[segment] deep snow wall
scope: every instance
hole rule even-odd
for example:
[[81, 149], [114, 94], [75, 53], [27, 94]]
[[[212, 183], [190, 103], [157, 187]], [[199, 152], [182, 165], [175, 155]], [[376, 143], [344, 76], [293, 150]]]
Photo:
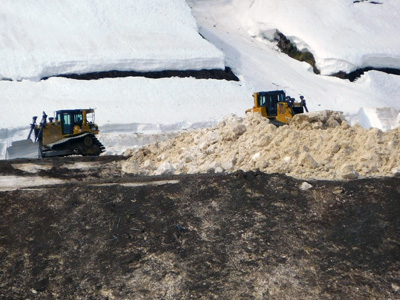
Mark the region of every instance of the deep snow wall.
[[[400, 12], [400, 8], [396, 0], [374, 1], [380, 5], [375, 5], [369, 1], [342, 0], [331, 2], [327, 5], [324, 1], [305, 0], [300, 2], [295, 0], [284, 0], [280, 1], [268, 0], [260, 0], [250, 1], [234, 0], [239, 15], [243, 26], [253, 36], [272, 40], [277, 29], [295, 43], [298, 49], [310, 51], [314, 56], [317, 67], [324, 76], [342, 71], [348, 73], [359, 68], [371, 67], [380, 68], [400, 68], [400, 56], [397, 50], [400, 46], [400, 41], [397, 37], [397, 33], [400, 29], [399, 23], [395, 22]], [[246, 10], [245, 14], [239, 14], [240, 10]]]
[[115, 70], [143, 72], [147, 71], [225, 69], [223, 54], [199, 35], [197, 31], [197, 25], [185, 0], [133, 0], [114, 2], [95, 0], [82, 3], [71, 0], [65, 1], [56, 0], [51, 2], [40, 0], [34, 2], [27, 0], [20, 1], [4, 0], [0, 8], [0, 25], [3, 33], [0, 37], [0, 79], [17, 80], [27, 79], [36, 81], [46, 77], [63, 74], [80, 74]]

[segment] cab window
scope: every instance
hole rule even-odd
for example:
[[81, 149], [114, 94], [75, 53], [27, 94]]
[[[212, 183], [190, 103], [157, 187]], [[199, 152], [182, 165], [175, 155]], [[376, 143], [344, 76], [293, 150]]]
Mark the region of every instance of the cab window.
[[79, 114], [74, 114], [74, 124], [78, 125], [82, 125], [83, 117], [82, 113], [77, 113]]
[[265, 106], [266, 101], [266, 97], [264, 96], [259, 96], [259, 106]]
[[68, 113], [64, 113], [62, 114], [63, 132], [65, 134], [72, 134], [73, 132], [73, 125], [71, 121], [71, 115]]

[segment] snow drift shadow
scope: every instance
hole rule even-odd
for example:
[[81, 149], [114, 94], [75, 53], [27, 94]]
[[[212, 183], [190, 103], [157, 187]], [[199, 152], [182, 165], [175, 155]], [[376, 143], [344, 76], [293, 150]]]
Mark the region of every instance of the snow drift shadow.
[[333, 74], [332, 76], [337, 77], [341, 79], [347, 79], [353, 82], [362, 76], [365, 72], [372, 71], [378, 71], [383, 72], [387, 74], [398, 75], [400, 75], [400, 69], [392, 68], [380, 68], [370, 67], [366, 67], [364, 68], [356, 69], [355, 71], [348, 73], [343, 72], [343, 71]]
[[183, 71], [175, 70], [156, 71], [148, 72], [126, 71], [111, 70], [111, 71], [98, 72], [94, 72], [81, 74], [71, 73], [73, 74], [64, 74], [53, 76], [45, 77], [41, 80], [45, 80], [52, 77], [62, 77], [71, 79], [84, 80], [94, 80], [106, 78], [138, 77], [143, 77], [155, 79], [164, 78], [178, 77], [182, 78], [189, 77], [193, 77], [197, 79], [215, 79], [219, 80], [240, 81], [228, 66], [223, 70], [216, 69], [208, 70], [181, 70]]
[[[320, 74], [320, 70], [317, 68], [315, 59], [312, 53], [307, 51], [300, 51], [294, 43], [283, 34], [277, 30], [275, 36], [274, 41], [277, 42], [277, 46], [282, 52], [286, 54], [290, 57], [297, 60], [302, 62], [306, 62], [311, 65], [315, 74]], [[383, 68], [368, 66], [369, 67], [359, 68], [349, 73], [342, 71], [330, 75], [337, 78], [351, 80], [349, 81], [353, 82], [363, 75], [365, 72], [372, 71], [378, 71], [394, 75], [400, 75], [400, 69], [392, 68]]]

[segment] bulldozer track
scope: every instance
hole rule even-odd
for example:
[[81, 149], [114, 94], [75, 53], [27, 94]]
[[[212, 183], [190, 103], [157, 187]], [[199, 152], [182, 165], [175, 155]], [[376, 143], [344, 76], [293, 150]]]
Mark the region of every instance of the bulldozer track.
[[104, 152], [105, 148], [103, 144], [96, 138], [94, 134], [90, 133], [86, 133], [80, 136], [72, 137], [68, 138], [56, 143], [49, 145], [46, 150], [42, 152], [42, 157], [57, 156], [81, 155], [86, 156], [97, 156]]

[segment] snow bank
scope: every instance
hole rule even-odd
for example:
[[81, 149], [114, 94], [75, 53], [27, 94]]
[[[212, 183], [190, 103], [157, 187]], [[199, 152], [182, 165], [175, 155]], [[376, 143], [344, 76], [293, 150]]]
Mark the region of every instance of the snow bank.
[[[5, 0], [0, 7], [0, 25], [3, 30], [0, 39], [0, 77], [23, 81], [0, 81], [0, 98], [2, 113], [0, 120], [0, 158], [4, 158], [5, 149], [12, 141], [26, 138], [32, 116], [61, 109], [88, 107], [96, 107], [96, 121], [100, 126], [100, 136], [110, 155], [154, 141], [162, 141], [164, 132], [214, 125], [230, 112], [240, 116], [253, 105], [252, 92], [263, 90], [284, 89], [291, 97], [305, 96], [310, 110], [342, 110], [350, 124], [357, 122], [366, 127], [375, 126], [387, 131], [400, 123], [398, 98], [400, 83], [400, 77], [379, 72], [368, 72], [354, 83], [325, 76], [317, 76], [310, 71], [309, 65], [294, 60], [276, 51], [274, 44], [264, 40], [277, 28], [294, 40], [299, 46], [316, 52], [318, 57], [335, 66], [369, 60], [367, 55], [379, 55], [381, 61], [395, 65], [398, 59], [399, 41], [397, 37], [399, 23], [393, 18], [400, 10], [393, 0], [382, 0], [382, 5], [363, 3], [354, 4], [352, 0], [330, 1], [328, 6], [324, 1], [261, 0], [205, 1], [187, 0], [194, 8], [201, 32], [214, 46], [201, 38], [189, 8], [184, 0], [133, 0], [113, 2], [95, 0], [84, 3], [68, 0], [43, 1]], [[192, 78], [151, 79], [141, 78], [120, 78], [91, 81], [79, 81], [57, 78], [36, 82], [40, 77], [63, 73], [105, 71], [112, 69], [148, 71], [171, 69], [183, 69], [224, 68], [223, 51], [228, 64], [242, 80], [238, 83], [213, 80], [196, 80]], [[248, 29], [256, 36], [262, 37], [263, 41], [253, 39], [246, 33]], [[368, 13], [375, 15], [367, 20]]]
[[184, 0], [131, 0], [114, 2], [97, 0], [89, 1], [60, 0], [50, 1], [41, 0], [35, 1], [24, 0], [20, 1], [4, 0], [0, 7], [0, 27], [2, 31], [0, 38], [0, 78], [16, 80], [29, 79], [34, 80], [53, 75], [72, 73], [83, 73], [116, 70], [131, 71], [224, 69], [223, 54], [199, 35], [197, 31], [197, 26], [188, 6]]
[[370, 127], [378, 128], [384, 131], [396, 128], [400, 125], [400, 110], [396, 109], [392, 107], [374, 108], [365, 108], [361, 108], [356, 115], [347, 115], [346, 118], [351, 125], [358, 124], [365, 128], [372, 128]]
[[[295, 3], [285, 6], [278, 1], [267, 0], [259, 3], [255, 1], [233, 1], [234, 5], [222, 0], [213, 1], [194, 1], [193, 12], [199, 24], [200, 33], [224, 52], [229, 65], [247, 86], [250, 91], [284, 89], [289, 95], [298, 99], [299, 95], [305, 96], [310, 111], [329, 110], [335, 110], [344, 111], [347, 120], [353, 124], [360, 119], [360, 108], [367, 108], [363, 116], [363, 126], [380, 126], [376, 109], [393, 108], [400, 111], [400, 103], [397, 99], [400, 92], [400, 76], [393, 75], [375, 71], [366, 72], [355, 82], [327, 76], [318, 76], [313, 73], [309, 64], [292, 59], [278, 51], [274, 43], [266, 41], [265, 37], [261, 39], [251, 38], [246, 31], [247, 21], [251, 20], [255, 30], [260, 30], [263, 36], [267, 34], [265, 26], [269, 28], [280, 28], [280, 21], [283, 25], [290, 24], [298, 20], [306, 31], [310, 27], [318, 27], [313, 24], [315, 14], [325, 14], [327, 9], [315, 12], [315, 8], [321, 6], [321, 1]], [[352, 24], [353, 20], [349, 19], [342, 22], [331, 28], [326, 28], [326, 35], [338, 35], [338, 41], [334, 46], [340, 49], [340, 42], [347, 36], [341, 36], [340, 32]], [[366, 35], [359, 34], [359, 39], [353, 36], [345, 43], [363, 44]], [[397, 39], [397, 32], [395, 37], [380, 42], [382, 49], [391, 49], [392, 39]], [[337, 14], [329, 5], [336, 7], [341, 1], [324, 3], [329, 9], [329, 14]], [[280, 18], [279, 13], [295, 15], [295, 20]], [[257, 3], [260, 7], [260, 12], [247, 15], [246, 11], [253, 10]], [[383, 6], [363, 3], [379, 10]], [[360, 56], [364, 54], [364, 49], [360, 48], [356, 51]], [[341, 63], [340, 57], [335, 55], [337, 64]], [[385, 35], [391, 36], [392, 32], [389, 28]], [[272, 19], [280, 20], [275, 23], [267, 23]], [[349, 1], [349, 10], [353, 9], [353, 3]], [[384, 127], [380, 129], [387, 130], [391, 128]], [[390, 122], [394, 127], [397, 122]], [[281, 9], [273, 10], [274, 6]], [[385, 119], [384, 124], [389, 124]], [[308, 31], [300, 34], [308, 34]]]
[[51, 117], [54, 111], [62, 109], [71, 109], [91, 107], [96, 109], [96, 121], [99, 125], [144, 123], [157, 124], [174, 124], [182, 122], [189, 122], [193, 123], [220, 120], [229, 113], [242, 114], [253, 102], [251, 93], [238, 82], [219, 80], [212, 80], [188, 78], [174, 78], [152, 79], [140, 77], [128, 77], [126, 78], [119, 78], [83, 81], [61, 78], [52, 78], [46, 81], [34, 82], [30, 81], [14, 82], [0, 81], [0, 97], [2, 105], [2, 114], [5, 118], [0, 118], [0, 129], [5, 128], [9, 129], [24, 126], [29, 126], [33, 115], [41, 116], [43, 110]]
[[[323, 75], [332, 74], [341, 71], [349, 72], [359, 68], [370, 66], [379, 67], [400, 68], [400, 39], [397, 38], [400, 31], [400, 22], [396, 22], [400, 14], [400, 7], [397, 0], [389, 0], [375, 1], [381, 4], [373, 4], [369, 2], [362, 2], [356, 3], [352, 0], [345, 0], [329, 1], [329, 5], [325, 0], [282, 0], [278, 1], [272, 0], [234, 0], [234, 6], [238, 8], [237, 13], [243, 25], [253, 37], [272, 39], [276, 28], [289, 38], [301, 50], [307, 50], [313, 53], [318, 67]], [[242, 13], [246, 8], [246, 13]]]
[[177, 78], [151, 79], [139, 77], [128, 77], [87, 81], [80, 81], [62, 78], [54, 78], [44, 81], [36, 82], [25, 80], [21, 82], [12, 82], [0, 81], [0, 96], [2, 107], [2, 116], [0, 120], [0, 158], [4, 158], [6, 146], [10, 144], [13, 140], [26, 139], [29, 131], [29, 125], [34, 115], [41, 117], [42, 110], [52, 117], [54, 111], [63, 109], [90, 108], [96, 108], [96, 122], [100, 127], [100, 138], [108, 150], [107, 154], [117, 153], [129, 147], [135, 147], [138, 139], [141, 146], [143, 139], [137, 137], [137, 133], [160, 133], [188, 128], [209, 126], [221, 121], [229, 112], [244, 116], [244, 111], [253, 104], [251, 93], [238, 82], [219, 80], [208, 80], [189, 78]]
[[269, 173], [282, 173], [299, 178], [332, 179], [353, 179], [362, 177], [390, 176], [399, 174], [400, 166], [400, 128], [385, 132], [378, 129], [367, 130], [358, 125], [350, 126], [343, 118], [341, 113], [329, 111], [296, 115], [289, 126], [276, 127], [258, 114], [247, 114], [245, 118], [231, 116], [213, 128], [183, 133], [170, 140], [165, 141], [146, 146], [140, 149], [127, 151], [126, 155], [130, 157], [123, 165], [123, 170], [128, 173], [141, 174], [168, 174], [218, 172], [233, 172], [237, 170], [259, 170]]

